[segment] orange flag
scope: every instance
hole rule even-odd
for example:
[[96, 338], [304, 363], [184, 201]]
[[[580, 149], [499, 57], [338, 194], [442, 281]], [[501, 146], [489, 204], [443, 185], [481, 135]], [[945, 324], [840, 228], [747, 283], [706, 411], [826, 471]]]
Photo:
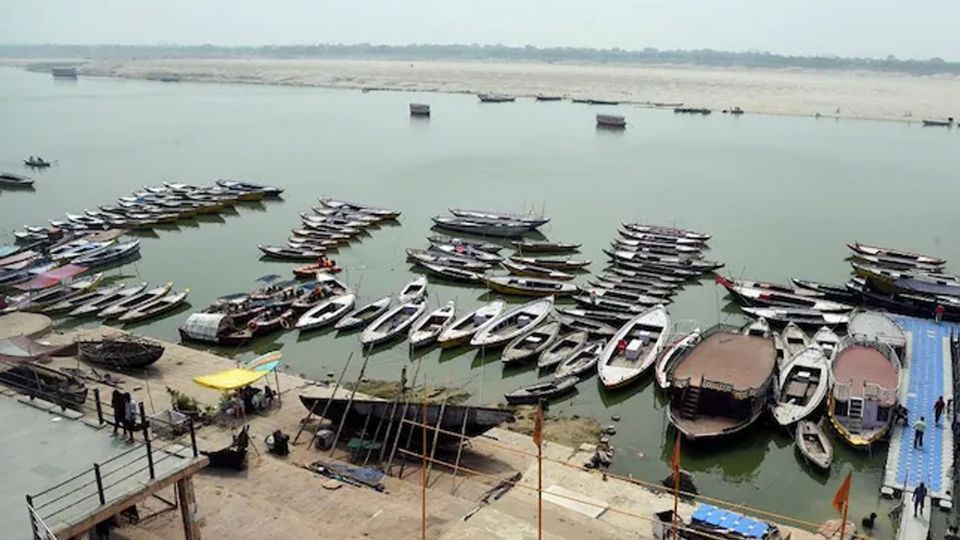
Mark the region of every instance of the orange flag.
[[838, 513], [843, 514], [845, 508], [848, 503], [851, 486], [851, 473], [848, 472], [848, 474], [836, 493], [833, 499], [832, 504], [834, 508]]
[[540, 405], [538, 404], [536, 413], [534, 430], [533, 437], [534, 442], [539, 449], [542, 443], [542, 430], [543, 418], [542, 409]]
[[681, 453], [680, 455], [681, 447], [681, 439], [679, 431], [677, 434], [675, 443], [673, 451], [671, 463], [674, 473], [678, 474], [680, 469]]

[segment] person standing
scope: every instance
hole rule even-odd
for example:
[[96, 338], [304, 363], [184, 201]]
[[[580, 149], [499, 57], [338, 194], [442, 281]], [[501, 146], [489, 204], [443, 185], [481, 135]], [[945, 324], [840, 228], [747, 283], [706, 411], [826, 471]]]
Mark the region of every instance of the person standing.
[[913, 493], [914, 513], [914, 517], [918, 517], [918, 509], [921, 516], [924, 510], [925, 503], [925, 499], [927, 495], [927, 489], [924, 483], [922, 481], [915, 489]]
[[111, 405], [114, 419], [113, 424], [113, 435], [115, 436], [118, 432], [118, 428], [122, 430], [124, 436], [126, 435], [125, 420], [125, 404], [123, 394], [118, 389], [114, 389], [111, 396]]
[[943, 396], [940, 396], [934, 405], [935, 421], [935, 425], [940, 426], [940, 421], [946, 406]]
[[914, 442], [914, 448], [923, 448], [923, 439], [924, 433], [926, 426], [925, 422], [925, 418], [921, 415], [920, 419], [913, 424], [913, 427], [915, 431]]
[[945, 312], [945, 308], [942, 304], [937, 304], [935, 308], [935, 322], [940, 323]]
[[133, 398], [129, 392], [124, 394], [125, 401], [126, 423], [127, 428], [129, 431], [129, 442], [134, 442], [134, 434], [138, 421], [138, 402]]

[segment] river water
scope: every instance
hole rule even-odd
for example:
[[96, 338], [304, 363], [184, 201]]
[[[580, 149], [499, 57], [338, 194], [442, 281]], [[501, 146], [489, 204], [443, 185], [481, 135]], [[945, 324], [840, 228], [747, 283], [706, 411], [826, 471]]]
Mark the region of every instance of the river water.
[[[215, 178], [243, 178], [286, 187], [283, 200], [244, 205], [234, 213], [172, 227], [142, 238], [141, 259], [109, 273], [153, 283], [173, 281], [177, 288], [190, 287], [193, 307], [201, 308], [220, 295], [252, 289], [255, 278], [272, 272], [288, 277], [292, 264], [260, 261], [257, 243], [281, 243], [319, 196], [334, 196], [402, 210], [399, 225], [385, 226], [333, 256], [347, 270], [342, 275], [367, 301], [397, 290], [413, 276], [402, 250], [425, 246], [431, 217], [453, 206], [546, 212], [553, 220], [541, 231], [551, 239], [584, 243], [583, 255], [601, 269], [602, 252], [621, 221], [679, 224], [714, 234], [708, 258], [724, 261], [730, 275], [784, 281], [792, 275], [841, 283], [848, 277], [844, 242], [856, 240], [915, 249], [958, 260], [960, 248], [952, 233], [959, 229], [960, 134], [955, 130], [932, 129], [910, 124], [763, 116], [693, 116], [633, 107], [601, 107], [525, 100], [504, 104], [481, 104], [471, 95], [370, 92], [283, 87], [194, 84], [87, 78], [72, 82], [11, 68], [0, 69], [0, 170], [24, 172], [19, 160], [33, 154], [57, 161], [55, 166], [38, 174], [35, 191], [0, 191], [0, 234], [107, 203], [144, 185], [168, 180], [210, 184]], [[683, 467], [692, 471], [701, 493], [815, 521], [834, 517], [829, 501], [846, 472], [854, 472], [852, 512], [887, 514], [878, 496], [887, 448], [877, 446], [871, 455], [849, 450], [837, 441], [837, 457], [829, 476], [814, 474], [799, 463], [789, 436], [760, 424], [737, 439], [683, 449]], [[662, 399], [649, 380], [622, 393], [601, 393], [595, 378], [581, 383], [575, 396], [552, 406], [552, 413], [591, 415], [604, 424], [619, 414], [614, 471], [654, 482], [668, 474], [671, 444]], [[424, 353], [422, 368], [431, 384], [464, 385], [477, 404], [497, 402], [504, 392], [537, 379], [534, 370], [504, 372], [496, 357], [465, 350]], [[352, 353], [351, 373], [355, 377], [360, 365], [359, 338], [326, 332], [300, 340], [295, 333], [275, 334], [244, 349], [217, 352], [248, 358], [259, 352], [281, 349], [291, 372], [319, 378], [339, 371]], [[743, 322], [711, 280], [705, 280], [679, 294], [669, 308], [675, 320], [709, 324]], [[375, 352], [369, 359], [368, 378], [397, 379], [403, 366], [413, 367], [405, 344]], [[491, 298], [484, 289], [433, 284], [430, 289], [431, 306], [454, 298], [463, 311]], [[133, 330], [173, 341], [189, 309]], [[593, 120], [597, 111], [625, 114], [630, 126], [623, 132], [596, 131]], [[434, 117], [424, 122], [407, 117], [409, 101], [430, 102]], [[889, 521], [874, 533], [890, 536]]]

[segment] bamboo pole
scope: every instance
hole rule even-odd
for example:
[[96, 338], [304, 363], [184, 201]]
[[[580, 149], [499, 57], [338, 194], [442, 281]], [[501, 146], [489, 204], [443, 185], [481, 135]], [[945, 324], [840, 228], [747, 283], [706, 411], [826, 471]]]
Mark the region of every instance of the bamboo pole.
[[343, 416], [338, 427], [329, 455], [332, 456], [336, 449], [336, 445], [338, 441], [352, 406], [353, 401], [360, 381], [362, 380], [369, 357], [370, 356], [364, 356], [364, 360], [356, 382], [352, 390]]
[[[849, 495], [848, 498], [844, 503], [843, 506], [842, 520], [840, 528], [840, 533], [839, 540], [843, 540], [845, 535], [848, 512], [849, 502]], [[903, 511], [909, 511], [905, 507]]]
[[[445, 412], [445, 408], [447, 403], [448, 397], [445, 397], [441, 405], [435, 430], [433, 436], [433, 440], [430, 454], [431, 462], [427, 465], [426, 480], [428, 482], [433, 463], [433, 458], [435, 457], [436, 449], [439, 438], [442, 422]], [[426, 417], [424, 420], [424, 424], [426, 424]], [[425, 395], [423, 399], [427, 399]]]
[[[426, 450], [427, 436], [427, 397], [425, 391], [423, 396], [422, 405], [422, 418], [421, 422], [422, 440], [421, 456], [422, 454], [421, 473], [421, 511], [422, 533], [422, 540], [426, 540], [426, 484], [427, 462]], [[424, 387], [426, 390], [426, 374], [424, 374]]]
[[[324, 417], [329, 408], [330, 404], [334, 398], [353, 357], [352, 351], [346, 362], [336, 383], [332, 394], [328, 399], [327, 403], [324, 407], [323, 413], [321, 413], [321, 417]], [[305, 421], [309, 421], [315, 413], [316, 402], [315, 401], [306, 418], [301, 423], [301, 425], [294, 439], [292, 444], [296, 445], [299, 438], [305, 428]], [[315, 432], [311, 440], [311, 446], [315, 441], [317, 432]]]
[[461, 459], [464, 442], [466, 428], [470, 410], [469, 406], [465, 406], [463, 414], [463, 420], [459, 437], [459, 441], [457, 455], [454, 465], [454, 470], [452, 480], [451, 494], [455, 494], [456, 490], [456, 479]]
[[[387, 474], [390, 474], [392, 468], [392, 464], [398, 445], [402, 430], [403, 423], [406, 418], [407, 411], [409, 406], [409, 399], [405, 399], [397, 429], [397, 431], [386, 469]], [[422, 363], [422, 357], [418, 362], [412, 380], [414, 385]], [[403, 391], [403, 396], [406, 398], [407, 393], [405, 385]], [[388, 427], [388, 434], [392, 424], [392, 420], [391, 423]]]

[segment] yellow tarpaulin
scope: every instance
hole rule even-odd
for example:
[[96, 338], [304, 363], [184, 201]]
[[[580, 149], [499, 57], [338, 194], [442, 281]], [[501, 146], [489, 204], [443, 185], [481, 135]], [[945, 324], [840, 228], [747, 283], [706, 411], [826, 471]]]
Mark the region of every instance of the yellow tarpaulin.
[[198, 384], [202, 386], [222, 391], [226, 391], [233, 390], [247, 386], [255, 382], [269, 373], [265, 371], [255, 371], [248, 369], [236, 368], [238, 369], [231, 369], [203, 376], [195, 377], [193, 380]]

